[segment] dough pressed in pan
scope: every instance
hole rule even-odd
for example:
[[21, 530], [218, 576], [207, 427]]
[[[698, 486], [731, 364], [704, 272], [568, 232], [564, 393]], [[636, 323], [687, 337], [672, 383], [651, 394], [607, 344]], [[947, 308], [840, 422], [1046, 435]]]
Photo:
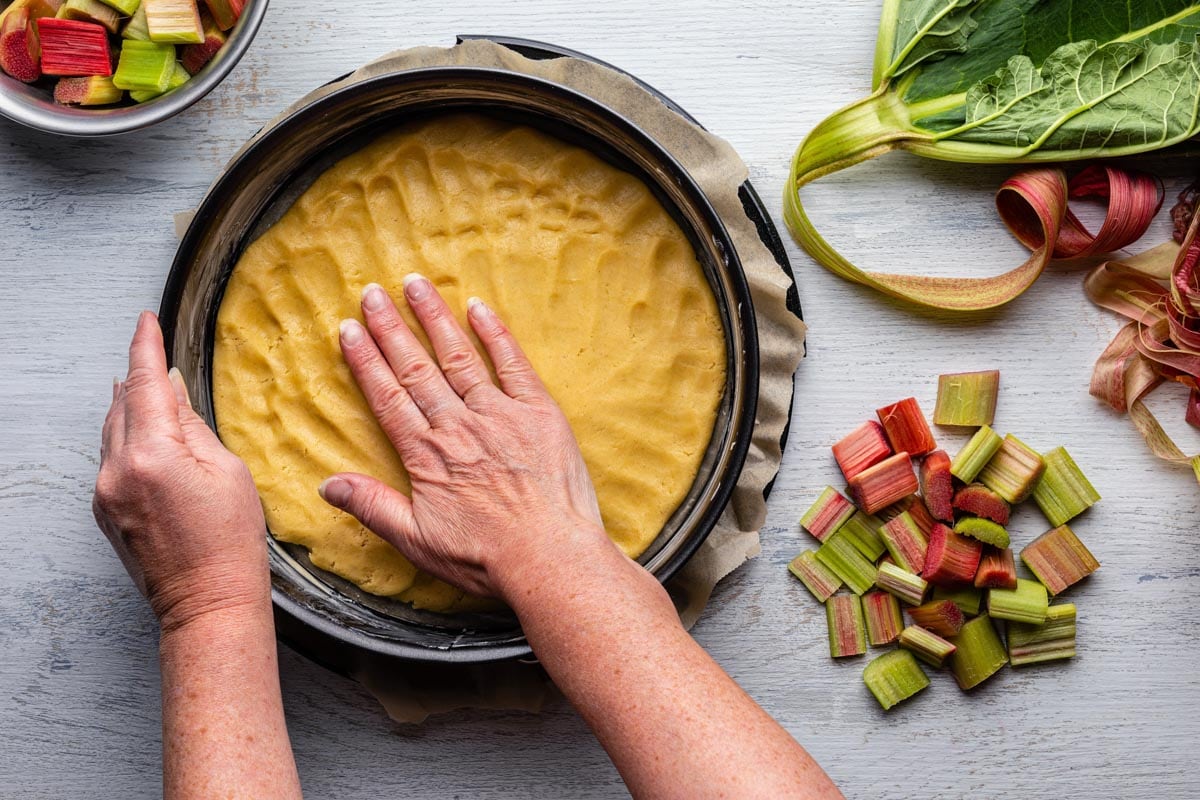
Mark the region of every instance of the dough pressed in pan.
[[687, 237], [641, 181], [581, 149], [533, 129], [478, 115], [452, 115], [410, 124], [384, 135], [323, 173], [278, 221], [244, 252], [229, 281], [217, 317], [213, 385], [218, 431], [225, 445], [245, 460], [256, 482], [273, 536], [308, 548], [313, 563], [373, 592], [439, 612], [474, 607], [476, 600], [417, 570], [402, 555], [346, 514], [326, 505], [315, 491], [323, 479], [340, 470], [373, 474], [407, 493], [410, 485], [401, 461], [375, 421], [341, 356], [337, 339], [340, 319], [360, 317], [362, 286], [377, 281], [393, 294], [414, 331], [420, 329], [401, 298], [402, 276], [416, 270], [432, 280], [464, 324], [466, 298], [478, 295], [505, 319], [572, 425], [596, 487], [606, 530], [626, 554], [637, 558], [656, 537], [694, 482], [711, 436], [725, 381], [725, 343], [717, 304]]

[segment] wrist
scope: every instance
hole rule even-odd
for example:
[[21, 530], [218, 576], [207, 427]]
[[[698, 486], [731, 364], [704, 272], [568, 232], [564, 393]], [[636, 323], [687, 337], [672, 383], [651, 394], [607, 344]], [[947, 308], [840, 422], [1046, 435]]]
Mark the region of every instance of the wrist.
[[268, 574], [246, 574], [244, 569], [198, 573], [182, 573], [163, 583], [150, 597], [150, 602], [164, 636], [185, 629], [208, 625], [210, 620], [219, 620], [221, 624], [237, 624], [244, 621], [253, 621], [272, 616], [269, 579]]
[[543, 594], [550, 583], [570, 588], [573, 576], [596, 570], [607, 571], [614, 565], [632, 564], [615, 545], [601, 526], [589, 520], [578, 519], [561, 521], [542, 526], [540, 533], [526, 546], [508, 548], [490, 569], [496, 587], [502, 599], [517, 611], [526, 596]]

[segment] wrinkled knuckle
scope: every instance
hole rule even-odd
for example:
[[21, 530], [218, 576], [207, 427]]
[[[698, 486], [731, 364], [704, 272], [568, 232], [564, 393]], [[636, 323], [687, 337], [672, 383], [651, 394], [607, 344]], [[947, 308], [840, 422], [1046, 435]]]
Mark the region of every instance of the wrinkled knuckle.
[[429, 382], [434, 376], [435, 368], [432, 363], [424, 359], [413, 359], [405, 361], [396, 372], [397, 378], [403, 386], [416, 386]]
[[385, 427], [399, 423], [404, 415], [404, 410], [409, 400], [404, 389], [396, 386], [388, 386], [375, 397], [374, 407], [376, 416]]
[[443, 371], [448, 374], [463, 374], [472, 370], [476, 363], [476, 355], [464, 346], [448, 351], [441, 360]]
[[110, 468], [102, 468], [98, 474], [94, 490], [93, 501], [93, 511], [108, 511], [116, 499], [119, 491], [119, 481]]
[[121, 469], [124, 479], [140, 483], [147, 483], [156, 479], [161, 474], [161, 465], [158, 458], [153, 454], [142, 449], [134, 449], [125, 455]]

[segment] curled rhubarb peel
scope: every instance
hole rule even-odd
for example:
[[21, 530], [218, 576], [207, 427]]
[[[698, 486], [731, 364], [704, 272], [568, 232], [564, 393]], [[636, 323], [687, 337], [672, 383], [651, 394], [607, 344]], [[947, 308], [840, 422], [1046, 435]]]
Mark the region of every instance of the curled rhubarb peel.
[[[1069, 180], [1060, 168], [1040, 167], [1025, 170], [1004, 183], [995, 197], [998, 212], [1013, 234], [1033, 252], [1027, 261], [1009, 272], [989, 277], [950, 278], [862, 271], [840, 255], [813, 229], [795, 190], [785, 193], [785, 218], [800, 242], [815, 258], [839, 276], [916, 305], [948, 311], [971, 312], [998, 307], [1014, 300], [1034, 283], [1050, 262], [1088, 258], [1125, 248], [1144, 235], [1162, 202], [1162, 191], [1152, 175], [1103, 166], [1088, 166]], [[1086, 198], [1107, 201], [1107, 212], [1099, 233], [1091, 234], [1070, 209], [1069, 200]], [[796, 180], [812, 179], [817, 176], [792, 176]]]
[[1122, 262], [1111, 261], [1094, 268], [1085, 281], [1085, 290], [1092, 301], [1131, 320], [1117, 334], [1096, 363], [1089, 392], [1119, 412], [1127, 414], [1155, 456], [1174, 464], [1191, 466], [1200, 483], [1200, 455], [1189, 456], [1171, 439], [1144, 401], [1149, 394], [1166, 381], [1176, 381], [1191, 389], [1184, 418], [1193, 425], [1200, 423], [1200, 310], [1200, 236], [1200, 215], [1193, 214], [1180, 245], [1169, 243]]

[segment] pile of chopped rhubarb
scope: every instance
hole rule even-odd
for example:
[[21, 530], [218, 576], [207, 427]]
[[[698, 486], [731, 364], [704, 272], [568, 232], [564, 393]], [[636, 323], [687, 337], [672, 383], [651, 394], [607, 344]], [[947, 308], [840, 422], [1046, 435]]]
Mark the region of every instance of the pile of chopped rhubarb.
[[81, 106], [110, 106], [128, 99], [140, 104], [178, 88], [195, 75], [221, 50], [248, 0], [203, 0], [203, 10], [195, 0], [15, 0], [0, 12], [0, 70], [23, 83], [45, 83], [58, 103]]
[[[865, 422], [831, 447], [847, 484], [845, 494], [827, 486], [799, 523], [820, 545], [796, 555], [788, 569], [826, 607], [831, 657], [861, 656], [872, 648], [899, 646], [873, 659], [863, 671], [864, 683], [886, 710], [931, 685], [919, 661], [935, 669], [949, 668], [962, 690], [972, 689], [1011, 663], [1014, 667], [1074, 657], [1076, 605], [1049, 601], [1096, 570], [1100, 564], [1067, 524], [1101, 498], [1064, 447], [1040, 453], [1010, 433], [1004, 437], [992, 429], [999, 388], [998, 371], [941, 375], [933, 423], [975, 433], [953, 458], [939, 448], [916, 399], [908, 398], [877, 410], [877, 419]], [[1032, 498], [1047, 519], [1051, 528], [1027, 544], [1018, 554], [1033, 579], [1019, 578], [1008, 528], [1013, 505]]]

